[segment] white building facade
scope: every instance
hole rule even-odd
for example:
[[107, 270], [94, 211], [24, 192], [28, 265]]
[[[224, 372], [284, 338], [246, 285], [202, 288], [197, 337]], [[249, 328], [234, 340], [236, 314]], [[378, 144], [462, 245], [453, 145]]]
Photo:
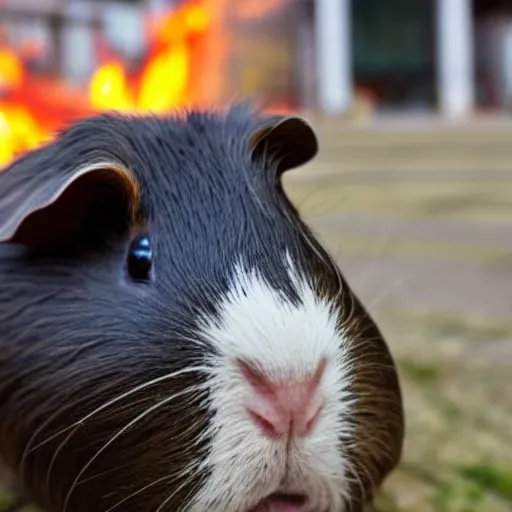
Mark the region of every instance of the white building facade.
[[[425, 57], [431, 65], [431, 73], [425, 75], [424, 82], [431, 82], [431, 102], [430, 109], [438, 111], [447, 118], [462, 119], [472, 114], [492, 91], [499, 97], [494, 100], [497, 109], [512, 99], [512, 1], [509, 12], [484, 10], [492, 6], [492, 0], [410, 0], [406, 2], [399, 0], [315, 0], [316, 66], [318, 76], [317, 87], [317, 102], [326, 114], [343, 113], [353, 103], [361, 77], [355, 68], [355, 54], [358, 50], [366, 52], [364, 58], [377, 69], [384, 59], [371, 58], [371, 52], [379, 53], [379, 47], [365, 44], [373, 37], [377, 43], [378, 34], [356, 37], [354, 30], [364, 31], [365, 24], [380, 35], [380, 46], [386, 46], [386, 35], [380, 31], [378, 15], [382, 21], [387, 15], [384, 10], [388, 5], [392, 15], [396, 20], [395, 29], [404, 32], [405, 39], [408, 24], [414, 16], [414, 11], [409, 19], [400, 12], [401, 8], [417, 9], [417, 22], [430, 33], [431, 43], [424, 43]], [[403, 47], [395, 48], [395, 56], [404, 52], [404, 84], [407, 79], [407, 40], [403, 39]], [[389, 40], [395, 35], [390, 27], [387, 34]], [[381, 84], [385, 79], [385, 72], [380, 72]], [[478, 91], [484, 99], [476, 98]], [[379, 81], [375, 78], [370, 83], [374, 84]], [[364, 3], [367, 11], [361, 11]]]
[[[368, 94], [378, 110], [398, 111], [419, 110], [440, 113], [449, 119], [463, 119], [482, 109], [498, 111], [512, 109], [512, 0], [274, 0], [258, 3], [254, 0], [202, 0], [212, 15], [212, 24], [205, 38], [204, 47], [216, 47], [215, 51], [202, 53], [199, 59], [202, 65], [194, 68], [194, 97], [206, 104], [221, 103], [234, 97], [254, 97], [268, 103], [294, 109], [319, 109], [328, 115], [343, 114], [351, 108], [357, 98]], [[84, 84], [99, 63], [95, 41], [99, 32], [122, 53], [123, 58], [135, 60], [145, 51], [144, 14], [176, 7], [189, 0], [0, 0], [0, 24], [8, 25], [15, 41], [25, 35], [36, 36], [49, 48], [49, 58], [67, 81]], [[58, 25], [52, 13], [62, 18]]]

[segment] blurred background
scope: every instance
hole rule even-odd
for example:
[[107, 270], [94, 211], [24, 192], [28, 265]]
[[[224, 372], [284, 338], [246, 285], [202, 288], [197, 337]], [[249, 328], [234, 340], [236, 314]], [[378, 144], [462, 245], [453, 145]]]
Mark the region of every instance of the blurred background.
[[[383, 512], [499, 512], [512, 510], [512, 159], [512, 0], [45, 0], [0, 0], [0, 167], [9, 163], [15, 156], [51, 138], [55, 130], [74, 119], [110, 108], [131, 112], [164, 111], [191, 105], [208, 107], [251, 96], [271, 111], [303, 113], [319, 131], [320, 154], [316, 161], [285, 177], [285, 186], [295, 203], [336, 257], [348, 279], [379, 322], [398, 363], [403, 385], [408, 427], [405, 453], [401, 467], [387, 482], [375, 508]], [[6, 483], [0, 498], [0, 511], [8, 510], [15, 498]]]

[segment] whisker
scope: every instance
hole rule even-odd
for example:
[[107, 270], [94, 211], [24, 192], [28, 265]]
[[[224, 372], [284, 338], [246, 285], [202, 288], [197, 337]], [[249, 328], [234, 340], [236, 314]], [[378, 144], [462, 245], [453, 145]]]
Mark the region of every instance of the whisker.
[[[160, 483], [175, 478], [176, 476], [175, 474], [172, 474], [159, 478], [152, 482], [142, 487], [136, 491], [122, 499], [114, 505], [104, 512], [110, 512], [114, 510], [124, 503]], [[177, 492], [185, 485], [189, 483], [193, 474], [189, 474], [191, 475], [177, 488]], [[191, 473], [195, 468], [191, 467], [181, 474]], [[171, 497], [172, 500], [172, 494]]]
[[150, 414], [173, 400], [190, 392], [188, 389], [169, 396], [148, 408], [142, 413], [137, 416], [116, 433], [111, 439], [100, 448], [96, 453], [85, 465], [80, 471], [74, 480], [69, 491], [68, 492], [65, 499], [62, 512], [66, 512], [68, 504], [73, 492], [77, 485], [81, 477], [92, 464], [112, 443], [133, 426]]
[[[86, 397], [82, 397], [82, 398], [73, 402], [66, 407], [61, 408], [56, 411], [45, 419], [39, 427], [35, 431], [30, 438], [24, 449], [19, 467], [19, 473], [22, 480], [24, 476], [26, 460], [30, 452], [30, 448], [32, 444], [41, 432], [58, 416], [68, 409], [87, 399]], [[73, 350], [69, 356], [72, 358], [76, 357], [79, 353], [88, 348], [95, 346], [100, 343], [96, 340], [85, 345]]]
[[167, 475], [160, 478], [148, 484], [131, 494], [117, 502], [117, 503], [104, 512], [110, 512], [129, 500], [133, 498], [154, 486], [164, 481], [172, 479], [175, 475]]
[[348, 314], [342, 323], [342, 327], [349, 331], [351, 330], [352, 323], [357, 321], [356, 312], [356, 305], [357, 303], [354, 295], [352, 291], [350, 289], [349, 293], [350, 307]]
[[[79, 484], [83, 484], [110, 474], [115, 473], [128, 467], [132, 467], [132, 463], [133, 462], [129, 461], [124, 464], [92, 475], [79, 481]], [[173, 444], [180, 446], [180, 452], [182, 453], [186, 452], [191, 448], [197, 445], [200, 441], [196, 440], [190, 443], [190, 439], [183, 440], [182, 437], [186, 437], [186, 433], [181, 435], [173, 438]], [[192, 423], [190, 427], [184, 432], [192, 431], [193, 429], [197, 429], [197, 423]], [[182, 473], [186, 473], [185, 469]], [[171, 478], [170, 474], [167, 478]]]
[[148, 381], [108, 401], [76, 422], [52, 435], [32, 448], [27, 454], [28, 455], [54, 439], [75, 427], [79, 426], [90, 419], [97, 414], [114, 404], [142, 390], [154, 385], [185, 374], [200, 371], [207, 371], [210, 369], [205, 366], [198, 366], [196, 367], [191, 367], [179, 370]]
[[[51, 473], [53, 469], [54, 464], [60, 452], [66, 444], [71, 438], [79, 427], [81, 425], [77, 425], [66, 437], [60, 444], [54, 453], [51, 460], [47, 470], [46, 481], [47, 488], [50, 486], [50, 479]], [[203, 390], [201, 386], [190, 386], [185, 389], [179, 392], [183, 394], [192, 393], [199, 393]], [[191, 425], [188, 429], [192, 429], [194, 425]], [[133, 402], [131, 406], [135, 405]]]
[[[47, 469], [46, 476], [46, 485], [49, 489], [50, 485], [50, 479], [53, 468], [57, 458], [63, 448], [66, 444], [71, 438], [80, 426], [81, 425], [76, 425], [61, 442], [53, 454]], [[133, 407], [139, 403], [137, 402], [131, 402], [129, 406]], [[140, 402], [146, 402], [146, 399], [141, 399]]]
[[374, 310], [379, 303], [386, 298], [393, 292], [403, 287], [404, 283], [414, 274], [412, 271], [410, 274], [404, 275], [397, 279], [392, 283], [381, 291], [379, 294], [372, 298], [372, 300], [367, 302], [367, 307], [369, 311]]
[[156, 511], [157, 512], [162, 512], [165, 506], [171, 501], [174, 496], [188, 484], [189, 484], [192, 479], [193, 475], [193, 473], [191, 473], [188, 478], [183, 481], [167, 498], [163, 501]]

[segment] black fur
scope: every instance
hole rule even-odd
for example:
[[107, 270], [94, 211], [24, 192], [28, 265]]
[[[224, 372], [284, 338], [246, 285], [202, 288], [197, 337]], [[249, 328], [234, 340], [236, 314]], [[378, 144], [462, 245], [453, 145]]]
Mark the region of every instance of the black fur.
[[[334, 297], [339, 289], [339, 273], [302, 223], [281, 189], [279, 174], [308, 160], [317, 151], [314, 135], [295, 121], [281, 128], [275, 119], [259, 117], [243, 106], [221, 114], [190, 112], [186, 116], [165, 118], [104, 115], [82, 121], [63, 132], [56, 141], [21, 158], [0, 175], [0, 228], [17, 204], [31, 196], [37, 204], [39, 191], [53, 183], [62, 184], [79, 169], [96, 161], [120, 165], [134, 174], [137, 188], [131, 191], [106, 174], [76, 180], [50, 207], [41, 200], [41, 210], [33, 211], [26, 205], [16, 229], [4, 230], [4, 244], [0, 244], [0, 454], [17, 473], [30, 496], [48, 512], [60, 512], [73, 482], [90, 459], [112, 436], [149, 408], [174, 394], [179, 394], [122, 434], [92, 462], [71, 495], [66, 512], [105, 511], [150, 484], [147, 490], [134, 495], [114, 511], [154, 511], [173, 491], [177, 491], [165, 510], [183, 510], [207, 474], [194, 474], [188, 480], [184, 471], [192, 462], [203, 459], [209, 440], [197, 442], [208, 423], [206, 392], [196, 387], [205, 381], [200, 369], [157, 383], [122, 399], [69, 430], [71, 426], [102, 405], [144, 383], [179, 370], [203, 365], [210, 348], [197, 343], [197, 315], [216, 314], [216, 298], [227, 289], [234, 262], [257, 267], [279, 290], [298, 301], [286, 278], [284, 254], [288, 251], [304, 273], [316, 275], [320, 290]], [[142, 233], [150, 234], [154, 258], [149, 282], [134, 282], [125, 269], [131, 240]], [[376, 481], [393, 467], [401, 449], [401, 426], [388, 427], [397, 444], [392, 457], [375, 476]], [[356, 303], [359, 330], [369, 337], [381, 336], [363, 308]], [[402, 413], [395, 371], [381, 377], [395, 398], [394, 414]], [[376, 356], [393, 365], [385, 347]], [[64, 429], [68, 429], [41, 446], [37, 445]], [[342, 299], [354, 306], [350, 292]], [[57, 185], [46, 193], [54, 198]], [[303, 146], [290, 153], [294, 143]]]

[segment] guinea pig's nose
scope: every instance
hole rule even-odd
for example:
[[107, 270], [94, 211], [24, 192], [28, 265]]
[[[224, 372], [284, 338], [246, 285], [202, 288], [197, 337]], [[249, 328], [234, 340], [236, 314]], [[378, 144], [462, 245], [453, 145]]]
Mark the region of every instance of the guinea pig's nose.
[[325, 366], [324, 360], [314, 373], [304, 380], [287, 380], [273, 381], [249, 364], [243, 362], [239, 362], [244, 378], [248, 382], [251, 392], [245, 406], [250, 418], [265, 436], [272, 439], [305, 437], [311, 434], [322, 409], [323, 403], [319, 389]]

